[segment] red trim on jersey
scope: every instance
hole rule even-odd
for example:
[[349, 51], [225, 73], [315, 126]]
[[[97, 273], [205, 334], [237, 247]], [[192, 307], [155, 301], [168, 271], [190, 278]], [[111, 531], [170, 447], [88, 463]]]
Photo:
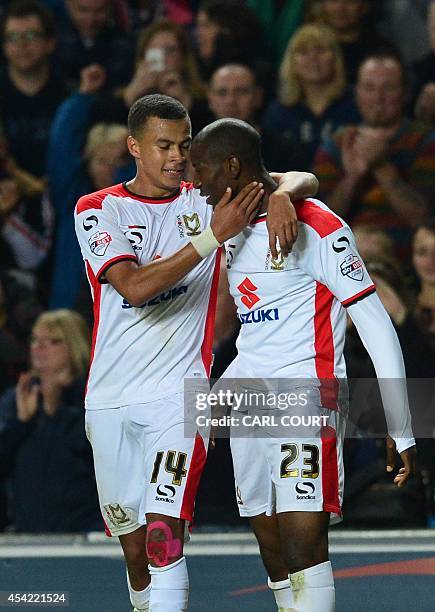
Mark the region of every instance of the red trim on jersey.
[[111, 532], [103, 516], [103, 520], [105, 531], [105, 535], [108, 537], [113, 537]]
[[102, 202], [107, 195], [123, 196], [122, 185], [121, 183], [86, 195], [80, 197], [77, 203], [75, 212], [77, 215], [87, 210], [96, 209], [102, 209]]
[[337, 410], [337, 402], [338, 382], [335, 377], [334, 372], [335, 363], [333, 334], [331, 320], [331, 312], [334, 296], [326, 286], [316, 281], [314, 329], [315, 366], [317, 376], [320, 380], [320, 393], [322, 406], [333, 410]]
[[90, 373], [94, 356], [99, 324], [100, 318], [101, 290], [101, 284], [97, 280], [88, 261], [86, 261], [86, 270], [89, 281], [93, 289], [93, 306], [94, 322], [92, 336], [91, 356], [90, 357], [89, 372], [85, 390], [85, 397], [86, 397]]
[[353, 297], [349, 298], [342, 302], [342, 306], [347, 307], [351, 305], [364, 297], [373, 293], [377, 290], [374, 284], [371, 285], [371, 286], [354, 295]]
[[138, 194], [133, 193], [127, 188], [125, 184], [120, 185], [122, 191], [121, 195], [124, 197], [129, 197], [138, 201], [143, 202], [149, 204], [165, 204], [173, 201], [179, 197], [180, 193], [180, 188], [174, 194], [169, 197], [160, 197], [142, 196]]
[[100, 279], [101, 277], [107, 269], [109, 267], [115, 263], [125, 260], [132, 260], [136, 262], [137, 262], [137, 257], [131, 254], [125, 254], [123, 255], [119, 255], [114, 257], [108, 261], [103, 264], [103, 265], [98, 272], [96, 276], [97, 281], [101, 283]]
[[251, 225], [255, 225], [259, 223], [264, 222], [267, 220], [267, 215], [264, 215], [266, 216], [256, 219], [255, 219], [249, 224]]
[[318, 234], [322, 238], [323, 238], [343, 227], [343, 222], [331, 212], [320, 207], [314, 202], [310, 200], [300, 200], [293, 203], [297, 214], [298, 220], [312, 227]]
[[217, 249], [215, 265], [210, 292], [209, 301], [205, 325], [203, 342], [201, 348], [201, 356], [208, 378], [210, 375], [213, 359], [212, 352], [214, 333], [214, 326], [217, 300], [218, 286], [220, 271], [220, 263], [222, 248]]
[[322, 454], [322, 481], [323, 503], [323, 511], [332, 512], [341, 515], [339, 495], [338, 470], [337, 442], [335, 430], [329, 426], [324, 426], [321, 432]]
[[187, 191], [194, 189], [194, 184], [191, 182], [181, 181], [180, 186], [181, 191], [184, 187]]
[[6, 218], [5, 222], [6, 228], [8, 224], [11, 226], [25, 237], [38, 248], [45, 251], [48, 249], [48, 245], [47, 241], [41, 240], [37, 235], [32, 233], [29, 229], [18, 217], [11, 216]]
[[196, 436], [185, 489], [180, 514], [180, 518], [191, 522], [193, 515], [194, 503], [200, 480], [205, 464], [207, 456], [204, 441], [200, 434], [197, 432]]

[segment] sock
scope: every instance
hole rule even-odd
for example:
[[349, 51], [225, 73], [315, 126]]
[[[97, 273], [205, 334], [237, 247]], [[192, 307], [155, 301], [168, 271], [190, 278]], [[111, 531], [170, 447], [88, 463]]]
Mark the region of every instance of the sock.
[[183, 612], [187, 611], [188, 598], [189, 592], [189, 581], [185, 556], [168, 566], [160, 567], [155, 567], [149, 566], [149, 570], [151, 575], [151, 583], [150, 612]]
[[290, 579], [288, 579], [276, 582], [272, 582], [270, 578], [268, 578], [268, 584], [269, 588], [273, 591], [278, 609], [278, 612], [290, 612], [294, 610], [293, 605], [293, 595], [292, 593]]
[[151, 589], [151, 584], [148, 585], [144, 590], [140, 591], [135, 591], [131, 586], [129, 576], [127, 570], [127, 581], [130, 598], [131, 603], [134, 608], [135, 612], [149, 612], [149, 604]]
[[293, 596], [293, 604], [295, 612], [334, 612], [335, 608], [335, 591], [331, 563], [328, 561], [289, 575], [290, 579]]

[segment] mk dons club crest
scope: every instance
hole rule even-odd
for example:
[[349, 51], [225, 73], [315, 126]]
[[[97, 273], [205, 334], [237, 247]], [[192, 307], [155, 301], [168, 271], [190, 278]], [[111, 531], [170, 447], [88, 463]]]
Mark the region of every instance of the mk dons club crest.
[[104, 506], [106, 513], [108, 519], [111, 524], [117, 527], [124, 527], [133, 522], [131, 518], [123, 507], [119, 504], [108, 504]]
[[265, 270], [269, 270], [273, 272], [281, 271], [285, 271], [285, 262], [284, 257], [281, 251], [278, 252], [278, 256], [276, 259], [272, 258], [270, 248], [267, 253], [265, 264]]

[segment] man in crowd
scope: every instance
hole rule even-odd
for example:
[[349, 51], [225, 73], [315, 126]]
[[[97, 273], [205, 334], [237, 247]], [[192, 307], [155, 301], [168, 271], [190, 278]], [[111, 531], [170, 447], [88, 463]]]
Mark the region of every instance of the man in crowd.
[[55, 48], [55, 26], [52, 16], [44, 6], [33, 0], [18, 0], [8, 5], [3, 16], [1, 28], [4, 55], [6, 59], [5, 69], [0, 78], [0, 116], [9, 153], [19, 167], [40, 178], [46, 174], [46, 160], [50, 126], [57, 108], [67, 94], [63, 81], [52, 72], [51, 61]]
[[405, 247], [408, 242], [410, 230], [430, 214], [435, 188], [435, 132], [426, 127], [411, 121], [404, 116], [405, 95], [406, 91], [404, 69], [399, 59], [394, 55], [383, 54], [367, 57], [360, 67], [356, 89], [357, 102], [363, 121], [361, 125], [346, 127], [321, 145], [316, 155], [314, 167], [320, 182], [321, 195], [333, 210], [352, 223], [363, 223], [379, 227], [389, 232], [398, 247]]
[[261, 132], [263, 148], [262, 149], [266, 167], [272, 168], [276, 171], [284, 171], [290, 167], [302, 170], [296, 149], [287, 141], [274, 134], [261, 131], [258, 119], [260, 110], [263, 104], [263, 89], [258, 83], [254, 71], [248, 66], [240, 64], [226, 64], [215, 71], [211, 78], [208, 93], [208, 102], [212, 115], [212, 119], [231, 118], [239, 119], [247, 122], [254, 126], [257, 131]]

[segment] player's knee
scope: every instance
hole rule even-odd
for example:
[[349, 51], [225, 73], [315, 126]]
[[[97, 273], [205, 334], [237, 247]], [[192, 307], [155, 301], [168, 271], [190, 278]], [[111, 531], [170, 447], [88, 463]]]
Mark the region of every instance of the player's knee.
[[146, 550], [149, 562], [152, 566], [159, 567], [163, 567], [173, 563], [183, 555], [183, 547], [182, 540], [174, 530], [172, 526], [161, 520], [150, 523], [147, 527]]
[[126, 561], [129, 568], [133, 569], [138, 567], [142, 568], [146, 562], [146, 549], [145, 534], [142, 530], [140, 534], [138, 531], [137, 535], [130, 534], [126, 537], [122, 536], [120, 538], [124, 538], [122, 545]]
[[289, 573], [293, 573], [311, 567], [328, 560], [328, 547], [323, 542], [307, 545], [304, 543], [298, 542], [300, 543], [287, 543], [283, 550], [283, 555], [288, 568]]

